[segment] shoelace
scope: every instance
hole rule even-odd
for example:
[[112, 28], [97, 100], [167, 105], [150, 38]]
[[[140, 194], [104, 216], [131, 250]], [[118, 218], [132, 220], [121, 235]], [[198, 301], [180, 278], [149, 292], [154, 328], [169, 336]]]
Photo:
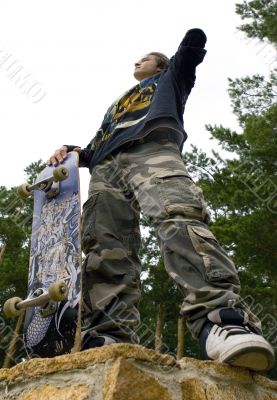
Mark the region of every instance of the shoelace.
[[228, 338], [228, 336], [239, 334], [253, 334], [253, 333], [247, 326], [227, 325], [226, 325], [222, 327], [218, 325], [214, 325], [213, 330], [213, 334], [214, 334], [218, 336], [223, 336], [224, 338], [224, 340]]

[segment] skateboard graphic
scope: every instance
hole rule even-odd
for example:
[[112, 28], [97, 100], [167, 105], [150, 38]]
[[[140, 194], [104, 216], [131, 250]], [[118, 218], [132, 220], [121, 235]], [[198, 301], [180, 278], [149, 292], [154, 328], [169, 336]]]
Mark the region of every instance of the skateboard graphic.
[[19, 196], [26, 197], [34, 193], [34, 203], [27, 297], [24, 301], [17, 297], [8, 299], [4, 305], [4, 312], [9, 317], [19, 316], [26, 308], [26, 312], [23, 330], [24, 340], [27, 352], [30, 357], [51, 357], [71, 352], [74, 346], [80, 319], [81, 265], [80, 234], [80, 205], [78, 156], [77, 152], [69, 152], [66, 160], [56, 168], [52, 166], [46, 167], [38, 176], [33, 185], [23, 184], [18, 189]]

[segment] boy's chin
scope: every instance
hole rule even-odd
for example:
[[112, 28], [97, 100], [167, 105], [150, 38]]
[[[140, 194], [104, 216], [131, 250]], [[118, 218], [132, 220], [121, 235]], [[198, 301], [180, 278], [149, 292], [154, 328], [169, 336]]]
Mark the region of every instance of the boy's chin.
[[135, 71], [134, 74], [133, 73], [135, 79], [139, 81], [143, 80], [143, 78], [140, 73], [137, 72], [139, 71]]

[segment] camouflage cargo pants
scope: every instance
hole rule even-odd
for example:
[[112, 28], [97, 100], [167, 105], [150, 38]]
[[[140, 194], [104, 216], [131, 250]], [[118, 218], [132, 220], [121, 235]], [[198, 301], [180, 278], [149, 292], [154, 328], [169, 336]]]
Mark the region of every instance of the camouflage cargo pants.
[[89, 197], [83, 208], [82, 225], [82, 245], [86, 258], [84, 264], [84, 276], [83, 335], [88, 332], [92, 335], [107, 335], [118, 341], [138, 343], [138, 338], [135, 331], [141, 321], [137, 307], [140, 297], [140, 278], [141, 266], [138, 254], [140, 243], [139, 215], [141, 211], [155, 229], [167, 273], [175, 280], [184, 297], [180, 313], [186, 317], [186, 323], [194, 339], [198, 337], [208, 312], [216, 308], [229, 306], [231, 301], [248, 312], [250, 323], [260, 330], [260, 322], [240, 301], [240, 283], [236, 268], [207, 226], [208, 214], [201, 190], [194, 183], [187, 172], [177, 144], [164, 139], [158, 141], [151, 141], [136, 145], [104, 160], [93, 169], [89, 190]]

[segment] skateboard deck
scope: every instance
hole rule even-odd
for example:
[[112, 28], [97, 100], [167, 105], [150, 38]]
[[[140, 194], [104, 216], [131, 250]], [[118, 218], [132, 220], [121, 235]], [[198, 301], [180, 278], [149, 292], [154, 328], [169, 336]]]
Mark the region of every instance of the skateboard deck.
[[[26, 308], [26, 312], [23, 332], [27, 352], [30, 357], [51, 357], [71, 352], [75, 342], [77, 328], [80, 315], [81, 268], [80, 231], [80, 203], [78, 157], [77, 152], [69, 152], [67, 158], [61, 165], [68, 170], [68, 177], [58, 183], [58, 194], [53, 194], [43, 190], [33, 190], [34, 196], [34, 205], [30, 256], [27, 300], [47, 292], [50, 286], [62, 281], [67, 289], [67, 298], [61, 301], [55, 301], [48, 299], [43, 305]], [[34, 185], [52, 176], [55, 167], [49, 165], [38, 175]]]

